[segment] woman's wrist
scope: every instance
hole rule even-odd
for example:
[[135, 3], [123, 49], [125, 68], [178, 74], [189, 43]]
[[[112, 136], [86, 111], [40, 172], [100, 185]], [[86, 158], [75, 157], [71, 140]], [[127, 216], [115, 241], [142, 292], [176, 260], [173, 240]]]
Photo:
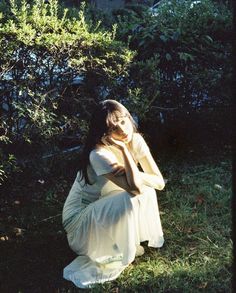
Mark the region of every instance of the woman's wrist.
[[120, 148], [123, 153], [129, 152], [128, 148], [126, 144], [125, 144], [120, 147]]

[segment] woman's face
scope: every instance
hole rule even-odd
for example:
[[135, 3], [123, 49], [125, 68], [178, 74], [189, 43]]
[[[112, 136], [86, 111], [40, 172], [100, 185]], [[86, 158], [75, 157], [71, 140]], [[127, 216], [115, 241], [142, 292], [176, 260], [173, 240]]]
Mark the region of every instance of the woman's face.
[[109, 132], [109, 135], [114, 139], [122, 141], [125, 143], [129, 143], [132, 139], [133, 133], [133, 125], [130, 119], [127, 115], [123, 115], [123, 114], [118, 117], [117, 117], [112, 126]]

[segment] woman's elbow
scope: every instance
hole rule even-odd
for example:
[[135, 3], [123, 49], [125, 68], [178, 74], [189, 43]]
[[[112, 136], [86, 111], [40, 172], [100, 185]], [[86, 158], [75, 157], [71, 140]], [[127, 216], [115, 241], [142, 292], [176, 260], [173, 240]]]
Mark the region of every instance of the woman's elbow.
[[165, 183], [164, 178], [160, 184], [159, 183], [158, 190], [163, 190], [165, 187]]
[[165, 184], [161, 185], [160, 185], [158, 189], [160, 190], [160, 191], [164, 189], [165, 185]]

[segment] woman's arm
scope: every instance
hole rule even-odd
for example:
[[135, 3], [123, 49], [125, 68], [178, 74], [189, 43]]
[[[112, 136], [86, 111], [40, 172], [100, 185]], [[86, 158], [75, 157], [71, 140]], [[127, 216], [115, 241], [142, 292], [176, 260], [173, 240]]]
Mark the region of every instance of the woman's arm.
[[165, 182], [162, 175], [153, 158], [150, 152], [148, 152], [144, 157], [139, 160], [139, 162], [144, 172], [141, 172], [140, 170], [140, 174], [145, 185], [149, 186], [158, 190], [162, 190], [165, 186]]
[[129, 151], [127, 147], [124, 145], [125, 146], [121, 148], [123, 154], [124, 160], [124, 166], [126, 174], [127, 181], [130, 187], [138, 193], [136, 194], [138, 194], [142, 193], [143, 181], [141, 175], [140, 177], [140, 172]]
[[[103, 175], [117, 185], [129, 192], [135, 195], [142, 193], [142, 189], [144, 185], [149, 186], [158, 190], [162, 190], [165, 186], [165, 183], [161, 173], [154, 160], [150, 152], [151, 151], [146, 151], [144, 156], [138, 160], [144, 172], [139, 171], [139, 170], [130, 153], [128, 149], [125, 144], [119, 141], [112, 140], [119, 148], [123, 152], [124, 162], [125, 163], [124, 168], [125, 174], [121, 174], [114, 172]], [[123, 167], [119, 166], [119, 168]]]
[[127, 147], [123, 142], [109, 138], [110, 142], [116, 145], [122, 152], [124, 160], [124, 166], [125, 174], [121, 176], [120, 175], [116, 175], [115, 172], [109, 173], [104, 175], [107, 179], [111, 180], [111, 181], [134, 195], [141, 194], [142, 192], [143, 182], [140, 171], [139, 170], [130, 153]]
[[136, 196], [137, 195], [141, 193], [136, 190], [138, 189], [133, 189], [128, 183], [127, 179], [126, 174], [120, 175], [116, 175], [112, 172], [113, 173], [109, 173], [102, 175], [105, 177], [121, 188], [125, 190], [132, 195]]

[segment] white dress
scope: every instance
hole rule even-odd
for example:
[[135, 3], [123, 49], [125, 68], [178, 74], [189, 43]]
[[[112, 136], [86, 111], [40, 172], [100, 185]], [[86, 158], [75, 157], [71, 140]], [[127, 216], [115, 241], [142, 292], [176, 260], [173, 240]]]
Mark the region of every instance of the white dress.
[[[106, 148], [94, 149], [90, 154], [90, 165], [88, 168], [88, 175], [92, 185], [85, 184], [84, 180], [80, 181], [80, 173], [78, 173], [63, 208], [63, 225], [67, 233], [67, 237], [69, 245], [78, 255], [64, 270], [63, 274], [64, 278], [73, 282], [77, 287], [86, 288], [96, 283], [100, 283], [113, 280], [118, 277], [123, 270], [134, 260], [137, 246], [143, 241], [148, 241], [148, 246], [157, 248], [162, 246], [164, 241], [155, 189], [148, 187], [145, 188], [143, 193], [137, 196], [132, 196], [127, 192], [105, 178], [103, 175], [112, 172], [114, 163], [124, 164], [121, 151], [114, 147], [110, 146]], [[132, 148], [133, 150], [132, 155], [137, 163], [141, 158], [145, 156], [149, 149], [143, 138], [140, 134], [135, 133], [133, 137]]]

